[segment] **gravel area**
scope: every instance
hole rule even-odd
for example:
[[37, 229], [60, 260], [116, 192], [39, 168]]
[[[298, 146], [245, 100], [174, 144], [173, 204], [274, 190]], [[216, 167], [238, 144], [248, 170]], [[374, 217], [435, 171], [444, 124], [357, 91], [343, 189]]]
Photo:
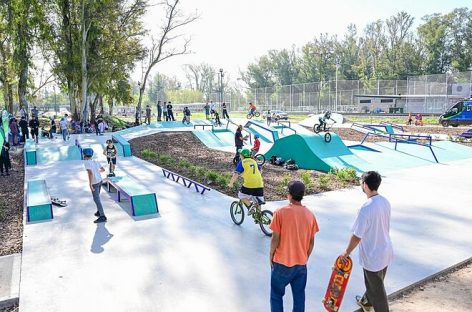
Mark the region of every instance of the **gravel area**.
[[[200, 166], [219, 173], [228, 175], [232, 174], [234, 167], [232, 164], [233, 153], [224, 152], [208, 148], [197, 138], [190, 132], [162, 132], [156, 134], [134, 139], [130, 141], [135, 155], [155, 164], [183, 175], [217, 190], [230, 196], [236, 196], [238, 190], [229, 188], [223, 183], [213, 183], [208, 180], [202, 172], [193, 172], [189, 169], [178, 164], [182, 161], [188, 161], [193, 165]], [[267, 200], [277, 200], [286, 199], [285, 187], [288, 180], [302, 180], [301, 174], [309, 175], [312, 185], [308, 192], [310, 194], [347, 187], [353, 185], [358, 185], [357, 181], [352, 181], [343, 183], [333, 177], [322, 172], [302, 170], [291, 171], [279, 166], [274, 166], [267, 162], [263, 167], [262, 173], [264, 180], [264, 194]], [[147, 149], [153, 151], [160, 155], [164, 154], [169, 155], [177, 161], [171, 163], [167, 163], [163, 164], [159, 157], [143, 157], [142, 152]], [[321, 187], [319, 181], [321, 176], [326, 176], [329, 182], [325, 188]]]
[[24, 166], [23, 149], [19, 147], [18, 149], [11, 151], [10, 154], [12, 165], [12, 170], [9, 176], [0, 177], [0, 236], [0, 256], [22, 252], [23, 217], [24, 195]]

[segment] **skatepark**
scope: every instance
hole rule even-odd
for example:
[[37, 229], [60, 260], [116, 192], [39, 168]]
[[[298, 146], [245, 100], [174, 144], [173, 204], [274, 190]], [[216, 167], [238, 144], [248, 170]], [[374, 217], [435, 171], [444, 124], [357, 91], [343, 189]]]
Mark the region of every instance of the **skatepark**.
[[[109, 222], [97, 225], [92, 222], [95, 207], [87, 185], [87, 177], [77, 144], [93, 148], [98, 160], [105, 165], [103, 147], [109, 136], [72, 135], [68, 142], [43, 140], [36, 146], [37, 164], [26, 167], [25, 180], [45, 180], [50, 195], [67, 201], [67, 207], [53, 207], [53, 219], [25, 223], [21, 267], [20, 300], [21, 311], [76, 311], [93, 310], [116, 311], [269, 311], [270, 271], [268, 260], [270, 241], [250, 219], [238, 227], [230, 220], [229, 207], [234, 198], [213, 190], [201, 194], [163, 177], [161, 168], [134, 156], [119, 156], [116, 175], [129, 177], [139, 182], [139, 186], [156, 193], [158, 212], [134, 217], [129, 200], [117, 201], [116, 192], [109, 193], [103, 188], [101, 197]], [[235, 124], [244, 124], [249, 132], [260, 135], [262, 143], [261, 151], [278, 155], [285, 153], [307, 168], [327, 171], [334, 167], [351, 167], [359, 172], [375, 169], [384, 176], [380, 191], [392, 204], [391, 234], [396, 254], [386, 278], [387, 293], [391, 294], [469, 258], [472, 250], [467, 238], [471, 236], [472, 212], [467, 208], [472, 198], [465, 182], [472, 173], [472, 148], [445, 141], [434, 142], [432, 149], [439, 162], [434, 161], [430, 149], [416, 144], [400, 144], [395, 151], [393, 142], [365, 143], [360, 147], [359, 142], [345, 142], [332, 132], [332, 142], [326, 143], [322, 136], [297, 125], [276, 128], [244, 120], [235, 120]], [[306, 310], [321, 311], [323, 297], [334, 259], [345, 249], [357, 210], [366, 199], [358, 187], [306, 196], [302, 202], [315, 212], [320, 229], [315, 240], [315, 248], [308, 264], [308, 282], [306, 290]], [[177, 121], [130, 128], [117, 133], [126, 140], [164, 131], [192, 131], [207, 147], [233, 152], [234, 123], [216, 130], [205, 121], [194, 121], [192, 125], [184, 127]], [[356, 251], [353, 255], [354, 267], [341, 310], [353, 311], [358, 308], [353, 297], [365, 289]], [[275, 210], [286, 202], [268, 202], [264, 209]], [[291, 293], [287, 288], [285, 307], [288, 311], [291, 306]]]

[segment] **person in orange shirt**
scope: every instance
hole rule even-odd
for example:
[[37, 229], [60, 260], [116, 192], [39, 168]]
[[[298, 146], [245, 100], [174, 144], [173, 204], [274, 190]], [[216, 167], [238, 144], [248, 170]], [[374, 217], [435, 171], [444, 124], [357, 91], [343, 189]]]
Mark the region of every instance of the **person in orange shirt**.
[[249, 114], [254, 115], [255, 111], [256, 113], [257, 108], [255, 104], [251, 102], [249, 103], [250, 109]]
[[293, 297], [293, 312], [300, 312], [305, 311], [305, 290], [307, 279], [307, 261], [313, 250], [314, 246], [314, 236], [319, 230], [315, 216], [310, 210], [301, 204], [305, 191], [305, 185], [299, 181], [291, 181], [288, 185], [288, 193], [287, 197], [290, 204], [276, 210], [273, 217], [270, 227], [273, 232], [270, 250], [271, 282], [271, 288], [270, 303], [272, 312], [283, 312], [283, 298], [286, 286], [290, 283]]

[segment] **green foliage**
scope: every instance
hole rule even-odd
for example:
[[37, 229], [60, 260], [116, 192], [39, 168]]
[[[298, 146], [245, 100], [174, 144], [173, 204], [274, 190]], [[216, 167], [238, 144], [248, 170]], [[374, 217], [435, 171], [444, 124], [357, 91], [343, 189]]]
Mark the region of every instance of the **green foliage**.
[[186, 160], [180, 160], [177, 165], [179, 165], [177, 166], [185, 169], [186, 169], [190, 168], [192, 165], [191, 163]]
[[290, 173], [285, 173], [282, 178], [282, 180], [277, 188], [278, 193], [281, 194], [285, 194], [287, 189], [288, 185], [292, 178]]
[[196, 167], [196, 175], [200, 177], [205, 177], [206, 175], [207, 169], [205, 167], [197, 166]]
[[172, 157], [169, 155], [165, 154], [161, 154], [160, 156], [159, 154], [159, 160], [162, 165], [169, 165], [172, 161]]
[[220, 175], [219, 173], [212, 170], [208, 170], [205, 177], [206, 179], [209, 183], [213, 183], [217, 181]]
[[149, 149], [144, 149], [141, 153], [142, 157], [149, 159], [154, 159], [158, 157], [156, 156], [158, 156], [156, 152]]
[[318, 176], [318, 184], [320, 188], [324, 190], [328, 190], [329, 189], [329, 185], [331, 180], [331, 175], [327, 174], [322, 174]]
[[330, 173], [335, 176], [338, 181], [343, 182], [353, 182], [358, 180], [357, 173], [354, 169], [350, 168], [340, 168], [342, 169], [334, 168], [336, 169], [332, 169]]
[[309, 171], [305, 171], [301, 173], [301, 179], [302, 181], [305, 185], [306, 191], [311, 191], [314, 187], [314, 185], [311, 172]]

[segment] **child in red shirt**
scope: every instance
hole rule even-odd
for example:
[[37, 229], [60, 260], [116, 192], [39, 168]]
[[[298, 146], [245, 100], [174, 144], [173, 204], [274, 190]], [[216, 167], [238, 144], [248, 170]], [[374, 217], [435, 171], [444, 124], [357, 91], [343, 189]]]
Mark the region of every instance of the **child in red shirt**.
[[251, 150], [253, 158], [257, 153], [258, 153], [260, 148], [260, 144], [259, 135], [255, 134], [254, 137], [254, 145], [252, 149]]

